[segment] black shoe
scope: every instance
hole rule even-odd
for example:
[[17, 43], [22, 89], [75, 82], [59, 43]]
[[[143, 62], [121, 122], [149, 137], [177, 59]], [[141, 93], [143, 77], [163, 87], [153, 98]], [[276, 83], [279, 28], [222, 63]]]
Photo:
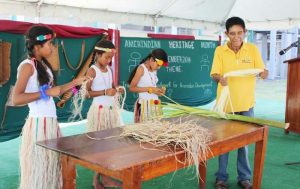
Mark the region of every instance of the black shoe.
[[215, 187], [215, 189], [227, 189], [227, 183], [224, 181], [220, 180], [216, 180]]
[[252, 189], [252, 185], [249, 180], [242, 180], [244, 181], [240, 181], [239, 180], [238, 185], [244, 189]]

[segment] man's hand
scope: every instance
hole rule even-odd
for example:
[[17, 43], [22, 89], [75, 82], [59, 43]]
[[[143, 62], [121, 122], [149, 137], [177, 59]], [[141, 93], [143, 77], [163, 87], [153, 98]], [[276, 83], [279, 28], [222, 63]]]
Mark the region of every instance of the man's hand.
[[218, 82], [223, 86], [227, 86], [228, 85], [227, 80], [227, 78], [220, 76], [222, 75], [217, 74], [213, 74], [212, 76], [214, 80]]
[[266, 79], [268, 76], [268, 70], [264, 69], [264, 71], [259, 74], [259, 77], [263, 79]]
[[227, 78], [220, 76], [219, 83], [223, 86], [227, 86], [228, 85], [227, 81]]

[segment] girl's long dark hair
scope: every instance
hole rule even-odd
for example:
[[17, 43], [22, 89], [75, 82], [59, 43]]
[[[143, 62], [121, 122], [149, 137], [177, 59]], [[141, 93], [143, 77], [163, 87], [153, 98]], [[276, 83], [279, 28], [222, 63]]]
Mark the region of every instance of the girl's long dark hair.
[[[96, 47], [104, 48], [115, 49], [115, 47], [113, 43], [110, 41], [105, 39], [103, 40], [102, 40], [96, 43], [95, 47]], [[95, 61], [96, 54], [102, 55], [105, 51], [101, 51], [101, 50], [94, 49], [93, 52], [92, 58], [89, 66], [91, 66]]]
[[129, 84], [130, 84], [140, 64], [144, 63], [145, 62], [151, 58], [155, 58], [165, 61], [163, 62], [167, 62], [168, 60], [168, 56], [166, 52], [162, 49], [158, 48], [160, 49], [155, 49], [151, 51], [151, 53], [147, 55], [144, 59], [142, 59], [138, 65], [134, 68], [130, 74], [129, 78], [127, 82]]
[[35, 59], [34, 50], [34, 46], [39, 45], [43, 46], [47, 41], [52, 39], [41, 40], [43, 41], [37, 40], [38, 36], [42, 35], [46, 35], [51, 34], [54, 38], [54, 31], [49, 28], [45, 26], [39, 25], [37, 25], [32, 27], [27, 31], [25, 38], [26, 36], [26, 40], [25, 45], [28, 53], [28, 57], [32, 59], [33, 58], [35, 63], [35, 67], [36, 67], [39, 84], [41, 86], [45, 84], [49, 84], [51, 78], [46, 69], [43, 65], [42, 63], [43, 62], [51, 71], [53, 76], [53, 84], [55, 84], [56, 80], [56, 78], [52, 67], [46, 58], [42, 58], [41, 62]]

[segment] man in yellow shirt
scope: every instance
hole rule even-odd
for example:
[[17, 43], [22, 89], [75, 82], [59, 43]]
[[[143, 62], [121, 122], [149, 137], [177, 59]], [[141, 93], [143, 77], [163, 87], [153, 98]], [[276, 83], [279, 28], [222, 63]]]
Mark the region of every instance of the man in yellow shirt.
[[[250, 69], [264, 69], [259, 75], [263, 80], [267, 77], [268, 71], [266, 70], [260, 54], [256, 46], [249, 43], [243, 42], [246, 34], [245, 22], [240, 17], [231, 17], [226, 22], [226, 31], [225, 33], [229, 40], [225, 45], [217, 47], [215, 51], [213, 63], [211, 71], [211, 75], [214, 80], [218, 82], [217, 97], [218, 101], [222, 87], [228, 85], [229, 89], [232, 106], [228, 105], [224, 110], [228, 113], [233, 113], [253, 117], [254, 113], [253, 109], [255, 102], [255, 87], [256, 77], [239, 77], [223, 78], [224, 74], [232, 71]], [[238, 184], [245, 189], [251, 189], [252, 187], [250, 180], [251, 178], [251, 170], [248, 158], [248, 149], [247, 146], [238, 149], [237, 169], [238, 173]], [[227, 168], [229, 152], [220, 156], [219, 157], [219, 168], [216, 174], [216, 189], [227, 189], [227, 185], [228, 175], [226, 170]]]

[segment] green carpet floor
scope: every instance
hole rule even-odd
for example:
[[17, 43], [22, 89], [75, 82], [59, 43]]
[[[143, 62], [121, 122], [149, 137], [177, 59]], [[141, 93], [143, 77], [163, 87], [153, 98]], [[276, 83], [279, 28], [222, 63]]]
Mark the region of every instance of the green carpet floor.
[[[300, 164], [296, 165], [285, 165], [285, 163], [292, 162], [300, 162], [300, 135], [293, 133], [285, 135], [283, 129], [274, 128], [270, 128], [262, 183], [261, 189], [296, 189], [300, 188]], [[285, 107], [285, 96], [286, 80], [276, 80], [274, 81], [258, 81], [256, 93], [257, 102], [255, 108], [255, 116], [263, 118], [284, 121]], [[20, 138], [17, 138], [8, 142], [0, 143], [0, 189], [17, 189], [19, 181], [19, 156], [18, 152], [19, 148]], [[198, 188], [198, 181], [194, 176], [192, 168], [188, 169], [179, 170], [173, 173], [143, 183], [142, 189], [194, 189]], [[94, 173], [84, 168], [78, 166], [77, 189], [91, 189], [92, 178]], [[236, 153], [235, 151], [230, 153], [228, 171], [230, 176], [229, 181], [229, 187], [233, 189], [239, 188], [236, 183]], [[207, 188], [210, 189], [214, 188], [214, 174], [218, 167], [217, 157], [208, 161], [207, 174]], [[64, 136], [82, 133], [85, 131], [84, 123], [62, 128]], [[126, 111], [123, 115], [124, 121], [128, 123], [132, 122], [132, 113]], [[252, 167], [253, 165], [254, 145], [249, 145], [249, 156]], [[213, 103], [204, 106], [209, 109]]]

